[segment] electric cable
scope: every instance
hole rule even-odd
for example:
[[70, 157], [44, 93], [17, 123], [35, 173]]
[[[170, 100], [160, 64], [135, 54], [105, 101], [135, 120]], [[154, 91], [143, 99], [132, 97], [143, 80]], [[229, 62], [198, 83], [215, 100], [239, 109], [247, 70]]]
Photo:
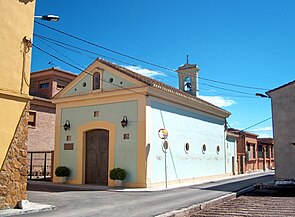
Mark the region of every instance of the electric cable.
[[[57, 29], [42, 23], [41, 23], [37, 21], [33, 21], [36, 23], [51, 30], [67, 36], [83, 42], [99, 48], [125, 57], [131, 59], [159, 68], [174, 72], [178, 72], [176, 70], [163, 66], [144, 60], [122, 53], [112, 49], [106, 47], [89, 41], [76, 36]], [[202, 77], [199, 76], [199, 79], [207, 80], [208, 81], [222, 84], [227, 85], [243, 88], [261, 90], [269, 90], [265, 88], [264, 88], [248, 86], [244, 85], [233, 84], [228, 82], [219, 81]]]
[[253, 127], [258, 125], [271, 119], [273, 117], [269, 117], [269, 118], [263, 120], [257, 123], [245, 128], [239, 132], [242, 132]]
[[[45, 36], [37, 35], [39, 34], [34, 34], [38, 39], [47, 41], [63, 48], [80, 54], [80, 55], [84, 55], [83, 53], [76, 50], [71, 49], [70, 47], [86, 52], [100, 56], [104, 57], [108, 59], [112, 59], [129, 65], [135, 66], [137, 65], [132, 65], [131, 63], [123, 61], [113, 58], [91, 51], [75, 46], [49, 38]], [[203, 83], [198, 83], [200, 84], [211, 87], [228, 91], [233, 92], [249, 95], [253, 96], [254, 94], [244, 92], [235, 90], [218, 87], [216, 86]], [[171, 78], [176, 78], [178, 77], [167, 74], [163, 73], [164, 76], [173, 77]], [[92, 60], [94, 60], [97, 58], [87, 55], [86, 56]], [[256, 98], [260, 98], [258, 97], [253, 97]], [[63, 46], [64, 44], [66, 46]], [[67, 46], [69, 46], [68, 47], [64, 47]], [[141, 66], [136, 66], [139, 67]], [[62, 43], [63, 45], [61, 45]], [[77, 62], [76, 64], [78, 64]]]
[[[76, 66], [63, 60], [58, 57], [47, 52], [37, 46], [33, 44], [31, 45], [40, 51], [60, 61], [74, 68], [91, 76], [94, 76], [91, 73]], [[114, 86], [119, 87], [128, 91], [138, 94], [146, 96], [148, 96], [148, 95], [140, 93], [124, 87], [119, 85], [117, 85], [106, 80], [102, 79], [103, 81], [108, 83]]]

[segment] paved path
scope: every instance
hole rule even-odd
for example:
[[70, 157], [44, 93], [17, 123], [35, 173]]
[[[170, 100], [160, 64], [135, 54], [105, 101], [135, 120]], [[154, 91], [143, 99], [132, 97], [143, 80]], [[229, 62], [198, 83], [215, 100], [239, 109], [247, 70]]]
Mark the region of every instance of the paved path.
[[[127, 216], [129, 217], [138, 216], [142, 217], [147, 216], [153, 216], [173, 210], [199, 203], [230, 193], [235, 192], [241, 189], [256, 183], [273, 181], [273, 173], [264, 173], [262, 174], [253, 174], [245, 176], [235, 176], [234, 178], [197, 185], [188, 186], [160, 191], [108, 191], [85, 191], [85, 189], [68, 189], [64, 186], [59, 193], [57, 188], [56, 191], [52, 193], [52, 189], [47, 192], [35, 191], [28, 191], [29, 200], [38, 203], [55, 205], [57, 210], [48, 212], [25, 215], [26, 216], [103, 216], [122, 217]], [[32, 185], [31, 188], [34, 190]]]

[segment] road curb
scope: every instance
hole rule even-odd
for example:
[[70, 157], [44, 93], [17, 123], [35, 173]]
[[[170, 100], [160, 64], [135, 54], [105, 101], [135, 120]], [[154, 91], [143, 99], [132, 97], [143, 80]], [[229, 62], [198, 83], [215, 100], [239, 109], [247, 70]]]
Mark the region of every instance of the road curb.
[[12, 216], [25, 214], [41, 212], [56, 210], [56, 207], [52, 205], [47, 205], [30, 202], [30, 207], [26, 209], [12, 209], [0, 210], [0, 217]]
[[235, 193], [230, 193], [210, 200], [187, 207], [177, 210], [175, 210], [165, 213], [155, 216], [156, 217], [184, 217], [193, 215], [196, 212], [202, 210], [207, 209], [213, 206], [227, 201], [235, 198], [242, 195], [252, 191], [254, 190], [254, 186], [250, 186], [243, 189], [242, 189]]

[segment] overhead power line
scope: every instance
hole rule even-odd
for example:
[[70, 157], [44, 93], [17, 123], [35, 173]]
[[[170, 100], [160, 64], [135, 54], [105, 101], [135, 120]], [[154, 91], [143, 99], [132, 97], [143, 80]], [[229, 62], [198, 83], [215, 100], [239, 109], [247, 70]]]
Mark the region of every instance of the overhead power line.
[[[82, 52], [78, 51], [79, 50], [84, 50], [82, 51], [86, 52], [100, 56], [100, 54], [98, 53], [74, 46], [69, 44], [52, 39], [48, 39], [48, 37], [37, 35], [39, 34], [34, 35], [43, 43], [45, 44], [52, 49], [72, 62], [74, 62], [73, 60], [64, 55], [60, 52], [55, 49], [51, 46], [44, 42], [46, 41], [50, 43], [52, 43], [65, 49], [69, 50], [73, 52], [76, 52], [82, 55], [84, 55]], [[216, 86], [203, 83], [198, 83], [200, 84], [218, 89], [224, 90], [236, 93], [244, 94], [248, 95], [253, 96], [253, 98], [261, 98], [256, 96], [255, 97], [253, 95], [255, 94], [251, 93], [248, 93], [240, 91], [230, 89], [219, 87]], [[167, 76], [174, 78], [179, 78], [177, 77], [172, 75], [166, 74], [164, 75]], [[87, 54], [86, 56], [94, 61], [96, 59], [96, 57], [89, 57]], [[116, 60], [122, 62], [128, 65], [132, 65], [129, 63], [124, 61]], [[102, 56], [108, 59], [114, 59], [107, 56]], [[75, 64], [79, 65], [83, 68], [79, 63], [75, 62]], [[75, 49], [79, 49], [77, 50], [73, 50]]]
[[271, 119], [273, 117], [270, 117], [261, 121], [246, 128], [245, 128], [242, 130], [240, 132], [244, 131], [258, 125]]
[[[57, 29], [42, 23], [41, 23], [37, 21], [33, 21], [36, 23], [51, 30], [67, 36], [83, 42], [99, 48], [116, 54], [130, 59], [135, 60], [139, 62], [147, 64], [155, 67], [174, 72], [178, 72], [176, 70], [163, 66], [144, 60], [122, 53], [112, 49], [106, 47], [89, 41], [76, 36]], [[212, 79], [205, 78], [203, 77], [198, 77], [201, 79], [206, 80], [208, 81], [222, 84], [227, 85], [243, 88], [261, 90], [269, 90], [265, 88], [264, 88], [248, 86], [244, 85], [235, 84], [227, 82], [219, 81]]]
[[[97, 58], [92, 56], [86, 55], [85, 54], [80, 51], [82, 51], [100, 56], [101, 56], [107, 59], [112, 59], [123, 63], [128, 65], [137, 66], [132, 64], [125, 61], [123, 61], [106, 56], [89, 50], [78, 47], [73, 45], [58, 41], [59, 40], [52, 39], [48, 37], [39, 35], [38, 34], [34, 34], [34, 36], [47, 46], [49, 47], [61, 55], [73, 62], [73, 60], [69, 58], [62, 54], [51, 46], [44, 42], [46, 41], [67, 50], [77, 53], [81, 55], [84, 55], [92, 60], [94, 60]], [[254, 97], [254, 93], [248, 93], [231, 89], [224, 88], [216, 86], [203, 83], [198, 83], [209, 87], [210, 87], [236, 93], [244, 94], [248, 95], [253, 96], [253, 98], [261, 98], [256, 96]], [[168, 74], [163, 74], [166, 76], [174, 78], [178, 78], [179, 77]], [[81, 66], [83, 68], [79, 63], [75, 62], [76, 64]]]
[[[93, 76], [92, 73], [89, 72], [74, 65], [54, 55], [46, 51], [45, 51], [39, 47], [33, 44], [31, 45], [40, 51], [60, 61], [74, 68], [91, 76]], [[117, 85], [106, 80], [102, 79], [103, 81], [108, 83], [112, 85], [126, 90], [134, 93], [146, 96], [148, 95], [144, 94], [143, 94], [132, 90], [128, 88], [122, 87], [124, 86]]]

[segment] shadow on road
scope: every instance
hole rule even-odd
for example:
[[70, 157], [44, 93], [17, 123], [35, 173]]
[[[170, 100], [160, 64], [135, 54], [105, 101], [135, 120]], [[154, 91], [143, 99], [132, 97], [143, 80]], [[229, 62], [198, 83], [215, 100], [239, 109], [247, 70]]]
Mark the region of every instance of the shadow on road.
[[261, 177], [250, 178], [246, 180], [238, 181], [232, 181], [229, 183], [224, 184], [216, 183], [216, 185], [214, 185], [214, 182], [208, 184], [215, 186], [206, 187], [206, 185], [196, 186], [192, 186], [191, 189], [208, 190], [219, 191], [232, 192], [236, 192], [240, 190], [242, 189], [240, 188], [245, 188], [251, 186], [256, 183], [267, 182], [265, 181], [266, 179], [268, 183], [269, 182], [274, 180], [274, 176], [273, 174], [269, 174]]
[[295, 186], [291, 187], [287, 187], [273, 188], [257, 189], [244, 195], [244, 196], [248, 196], [265, 197], [295, 197]]
[[108, 187], [107, 186], [87, 185], [76, 185], [78, 186], [63, 184], [55, 184], [50, 182], [42, 181], [33, 181], [35, 182], [28, 181], [27, 186], [27, 190], [29, 191], [33, 191], [52, 192], [58, 192], [77, 191], [104, 191], [108, 189]]

